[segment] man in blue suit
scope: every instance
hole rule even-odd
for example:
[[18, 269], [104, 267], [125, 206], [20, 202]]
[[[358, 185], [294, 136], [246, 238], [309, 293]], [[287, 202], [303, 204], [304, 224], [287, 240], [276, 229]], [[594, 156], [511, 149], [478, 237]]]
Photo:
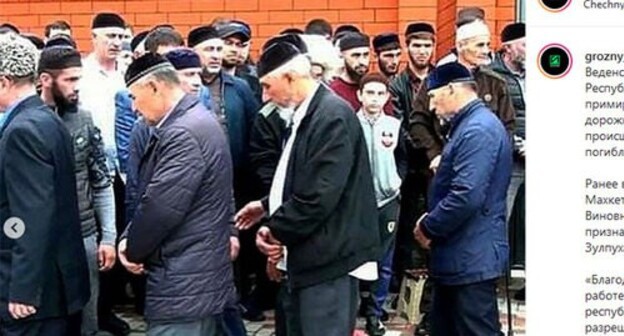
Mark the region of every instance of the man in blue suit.
[[89, 277], [85, 251], [82, 238], [77, 198], [72, 140], [61, 119], [48, 108], [36, 93], [35, 85], [37, 50], [30, 42], [12, 33], [0, 35], [0, 116], [0, 222], [6, 228], [0, 236], [0, 336], [26, 335], [75, 336], [80, 335], [80, 313], [90, 296]]
[[455, 62], [438, 67], [427, 79], [427, 87], [432, 107], [438, 117], [450, 124], [449, 141], [445, 146], [434, 179], [429, 199], [428, 212], [419, 219], [414, 234], [417, 241], [426, 248], [431, 248], [431, 259], [430, 272], [434, 282], [433, 306], [431, 316], [433, 336], [490, 336], [501, 335], [496, 295], [496, 282], [506, 269], [509, 251], [506, 233], [506, 193], [510, 180], [512, 164], [512, 148], [508, 134], [497, 116], [478, 98], [476, 84], [469, 70]]

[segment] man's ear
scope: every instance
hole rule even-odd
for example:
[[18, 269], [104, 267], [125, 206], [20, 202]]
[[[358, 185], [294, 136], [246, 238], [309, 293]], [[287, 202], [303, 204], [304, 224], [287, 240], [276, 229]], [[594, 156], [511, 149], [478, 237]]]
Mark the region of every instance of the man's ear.
[[358, 101], [361, 101], [359, 102], [363, 103], [362, 94], [362, 90], [360, 89], [357, 90], [357, 95]]
[[39, 80], [43, 88], [44, 87], [50, 87], [53, 81], [53, 78], [49, 73], [43, 72], [39, 75]]

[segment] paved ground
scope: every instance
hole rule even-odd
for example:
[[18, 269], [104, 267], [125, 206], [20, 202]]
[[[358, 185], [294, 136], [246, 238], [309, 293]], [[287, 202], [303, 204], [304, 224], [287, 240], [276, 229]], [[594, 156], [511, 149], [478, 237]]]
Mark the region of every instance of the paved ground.
[[[405, 319], [396, 316], [396, 311], [390, 311], [391, 315], [391, 320], [386, 325], [388, 329], [387, 336], [409, 336], [413, 335], [413, 326], [407, 323]], [[273, 312], [270, 311], [265, 313], [268, 317], [266, 321], [257, 323], [246, 322], [247, 331], [249, 336], [270, 336], [274, 335], [274, 325]], [[120, 307], [119, 312], [119, 316], [131, 324], [132, 331], [131, 336], [144, 336], [146, 325], [142, 318], [132, 313], [131, 307]], [[514, 317], [514, 336], [525, 336], [525, 306], [523, 302], [512, 301], [512, 313]], [[499, 304], [501, 315], [501, 321], [503, 326], [503, 330], [507, 331], [506, 312], [506, 305], [504, 299], [500, 298]], [[358, 331], [355, 336], [365, 336], [364, 330], [364, 322], [362, 318], [358, 322]], [[102, 336], [109, 335], [106, 333], [102, 333]]]

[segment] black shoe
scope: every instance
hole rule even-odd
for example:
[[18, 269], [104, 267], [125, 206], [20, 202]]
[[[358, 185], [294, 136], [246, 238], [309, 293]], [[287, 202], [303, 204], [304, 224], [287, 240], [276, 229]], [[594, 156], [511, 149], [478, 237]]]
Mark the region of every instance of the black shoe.
[[366, 318], [366, 331], [369, 336], [381, 336], [385, 335], [386, 331], [386, 327], [382, 324], [378, 318], [373, 316], [370, 316]]
[[253, 322], [262, 322], [266, 320], [266, 317], [261, 310], [256, 309], [252, 308], [248, 308], [243, 305], [240, 305], [242, 313], [241, 314], [242, 318], [248, 321]]
[[384, 309], [382, 309], [381, 316], [380, 318], [381, 322], [387, 322], [390, 318], [388, 312]]
[[427, 314], [424, 314], [422, 318], [420, 323], [415, 327], [414, 336], [427, 336], [431, 335], [431, 330]]
[[524, 302], [526, 298], [526, 294], [525, 287], [524, 287], [518, 291], [514, 294], [514, 300], [521, 301], [523, 301]]
[[103, 318], [99, 319], [99, 326], [100, 330], [108, 332], [116, 336], [125, 336], [129, 335], [131, 330], [129, 324], [115, 315], [116, 314], [111, 314]]

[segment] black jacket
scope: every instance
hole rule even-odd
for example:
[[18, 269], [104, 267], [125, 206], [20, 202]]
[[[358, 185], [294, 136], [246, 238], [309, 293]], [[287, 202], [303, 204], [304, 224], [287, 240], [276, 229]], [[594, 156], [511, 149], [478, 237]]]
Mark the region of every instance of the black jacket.
[[174, 322], [196, 321], [221, 313], [226, 305], [233, 301], [235, 293], [229, 251], [230, 226], [234, 209], [232, 190], [232, 163], [228, 144], [224, 133], [215, 118], [196, 97], [186, 95], [176, 106], [160, 128], [154, 128], [139, 164], [138, 193], [140, 197], [132, 221], [127, 230], [127, 256], [129, 261], [145, 264], [147, 273], [145, 317], [150, 322]]
[[[441, 154], [445, 143], [447, 130], [442, 129], [440, 121], [433, 111], [430, 110], [429, 97], [425, 86], [423, 86], [414, 101], [409, 119], [409, 134], [416, 152], [418, 152], [422, 169], [428, 169], [431, 160]], [[478, 96], [483, 100], [486, 105], [500, 120], [511, 138], [514, 132], [515, 118], [515, 113], [505, 80], [499, 75], [490, 69], [485, 67], [480, 67], [473, 71], [473, 75], [478, 88]]]
[[8, 302], [18, 302], [36, 307], [37, 313], [28, 319], [41, 319], [64, 316], [80, 311], [89, 299], [90, 291], [87, 263], [81, 232], [81, 226], [77, 201], [72, 140], [62, 121], [43, 102], [38, 96], [31, 96], [18, 104], [9, 116], [0, 132], [0, 223], [4, 223], [9, 217], [18, 217], [24, 222], [26, 230], [20, 239], [10, 239], [4, 234], [0, 234], [0, 320], [9, 321]]
[[250, 151], [250, 161], [252, 170], [254, 173], [254, 180], [258, 183], [258, 188], [264, 196], [269, 194], [274, 175], [283, 149], [284, 140], [284, 136], [286, 129], [286, 122], [280, 117], [277, 106], [272, 103], [267, 103], [259, 112], [251, 132]]
[[270, 218], [268, 225], [274, 236], [288, 248], [287, 265], [292, 286], [296, 288], [314, 285], [346, 275], [367, 261], [374, 261], [381, 243], [377, 220], [378, 216], [365, 139], [357, 116], [348, 104], [321, 84], [314, 96], [297, 131], [286, 175], [283, 204]]

